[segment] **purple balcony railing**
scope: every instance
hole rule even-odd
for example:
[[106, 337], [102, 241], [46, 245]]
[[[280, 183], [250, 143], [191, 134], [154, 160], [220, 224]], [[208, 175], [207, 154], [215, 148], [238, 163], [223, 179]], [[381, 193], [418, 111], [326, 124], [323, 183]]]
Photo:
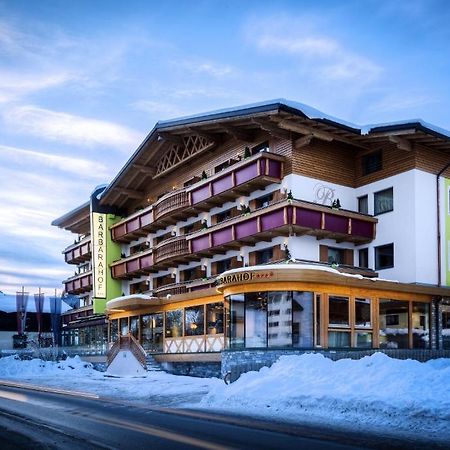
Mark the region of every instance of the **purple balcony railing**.
[[111, 269], [113, 278], [124, 279], [131, 278], [142, 275], [147, 274], [153, 271], [153, 258], [151, 250], [147, 250], [143, 252], [138, 253], [120, 261], [112, 264]]
[[89, 237], [84, 239], [77, 243], [73, 244], [65, 249], [63, 252], [64, 254], [65, 262], [71, 264], [78, 264], [82, 262], [90, 260], [91, 254], [91, 238]]
[[333, 210], [329, 207], [296, 200], [291, 201], [283, 200], [275, 204], [255, 211], [249, 215], [242, 215], [205, 230], [194, 233], [188, 236], [191, 246], [192, 253], [201, 256], [210, 255], [219, 250], [226, 250], [249, 242], [253, 242], [259, 238], [266, 237], [270, 238], [278, 234], [287, 235], [293, 231], [299, 234], [307, 234], [319, 237], [357, 243], [359, 244], [369, 242], [375, 238], [377, 219], [351, 211], [341, 210]]
[[70, 278], [64, 281], [65, 291], [70, 294], [77, 294], [89, 291], [92, 289], [92, 272], [85, 272], [87, 273], [80, 274]]
[[151, 206], [135, 214], [128, 219], [113, 226], [111, 230], [113, 240], [121, 242], [129, 242], [152, 231], [164, 228], [169, 224], [198, 214], [198, 210], [208, 210], [212, 207], [273, 183], [281, 181], [283, 174], [283, 165], [284, 157], [275, 153], [263, 152], [241, 161], [206, 179], [198, 182], [188, 188], [168, 193]]

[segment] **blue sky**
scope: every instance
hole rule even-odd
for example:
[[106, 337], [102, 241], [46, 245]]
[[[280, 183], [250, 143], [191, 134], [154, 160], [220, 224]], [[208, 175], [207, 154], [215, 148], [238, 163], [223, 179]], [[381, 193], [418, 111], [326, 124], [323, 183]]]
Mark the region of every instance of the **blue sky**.
[[85, 201], [96, 185], [110, 181], [157, 121], [204, 111], [282, 97], [311, 105], [327, 113], [358, 124], [377, 123], [403, 119], [420, 118], [450, 130], [450, 4], [447, 0], [405, 1], [362, 0], [352, 1], [150, 1], [0, 1], [0, 197], [2, 216], [0, 223], [0, 290], [12, 292], [24, 284], [29, 290], [61, 288], [61, 280], [73, 274], [73, 269], [64, 264], [61, 250], [73, 241], [73, 235], [50, 226], [52, 220]]

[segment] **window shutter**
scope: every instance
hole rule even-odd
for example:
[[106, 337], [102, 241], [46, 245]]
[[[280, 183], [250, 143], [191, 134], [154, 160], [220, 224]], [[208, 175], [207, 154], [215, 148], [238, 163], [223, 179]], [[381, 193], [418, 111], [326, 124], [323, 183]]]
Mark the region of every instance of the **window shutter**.
[[328, 262], [328, 246], [322, 245], [320, 245], [319, 248], [319, 261], [322, 262]]
[[285, 259], [285, 252], [282, 250], [280, 245], [273, 247], [273, 255], [272, 260], [275, 261]]
[[354, 264], [354, 251], [351, 249], [345, 249], [344, 258], [344, 264], [353, 266]]

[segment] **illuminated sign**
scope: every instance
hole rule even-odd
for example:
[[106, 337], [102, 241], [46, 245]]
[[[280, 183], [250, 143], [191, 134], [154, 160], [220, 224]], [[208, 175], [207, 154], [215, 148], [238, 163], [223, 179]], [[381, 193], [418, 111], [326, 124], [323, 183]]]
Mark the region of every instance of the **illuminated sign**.
[[91, 221], [92, 227], [92, 241], [93, 263], [93, 276], [94, 298], [106, 298], [107, 261], [106, 254], [106, 241], [107, 223], [106, 219], [107, 215], [93, 212]]
[[233, 274], [227, 275], [221, 277], [217, 279], [217, 284], [226, 284], [243, 282], [254, 281], [256, 280], [261, 281], [265, 279], [273, 277], [273, 272], [266, 272], [248, 271], [246, 272], [238, 272]]

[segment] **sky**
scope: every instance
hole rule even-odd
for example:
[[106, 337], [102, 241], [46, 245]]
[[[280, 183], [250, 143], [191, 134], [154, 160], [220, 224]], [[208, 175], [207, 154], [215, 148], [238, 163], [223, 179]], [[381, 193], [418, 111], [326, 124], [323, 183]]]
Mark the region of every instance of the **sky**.
[[51, 226], [51, 221], [86, 201], [96, 185], [110, 182], [157, 121], [276, 98], [285, 98], [308, 104], [326, 113], [360, 125], [419, 118], [450, 131], [450, 2], [443, 0], [412, 0], [395, 2], [388, 0], [319, 0], [271, 1], [267, 0], [125, 1], [0, 0], [0, 290], [11, 294], [23, 286], [32, 294], [40, 287], [49, 292], [62, 288], [61, 281], [74, 273], [74, 267], [66, 265], [61, 251], [73, 242], [75, 235]]

